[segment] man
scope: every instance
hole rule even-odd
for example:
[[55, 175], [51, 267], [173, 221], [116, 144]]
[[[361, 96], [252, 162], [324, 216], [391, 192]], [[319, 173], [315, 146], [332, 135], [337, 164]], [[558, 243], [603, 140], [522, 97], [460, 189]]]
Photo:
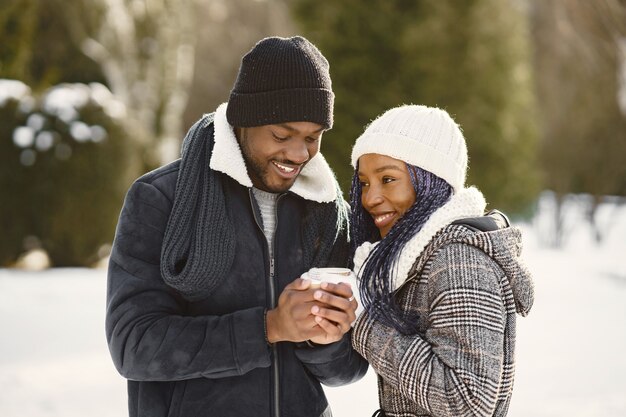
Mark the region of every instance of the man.
[[333, 95], [327, 62], [316, 47], [302, 37], [263, 39], [244, 57], [229, 101], [193, 125], [185, 138], [181, 159], [147, 174], [136, 181], [127, 194], [118, 225], [109, 267], [106, 333], [113, 360], [120, 373], [127, 378], [130, 416], [331, 416], [321, 385], [342, 385], [363, 377], [368, 365], [351, 347], [349, 333], [357, 305], [347, 284], [328, 284], [317, 290], [309, 289], [309, 282], [298, 277], [312, 266], [345, 266], [348, 256], [346, 207], [333, 174], [319, 150], [322, 133], [332, 127]]

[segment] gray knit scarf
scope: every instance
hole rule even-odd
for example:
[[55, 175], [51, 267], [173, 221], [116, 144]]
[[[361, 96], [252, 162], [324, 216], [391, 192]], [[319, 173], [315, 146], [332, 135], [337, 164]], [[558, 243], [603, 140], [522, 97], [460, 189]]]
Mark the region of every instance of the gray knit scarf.
[[[163, 239], [161, 255], [161, 273], [165, 282], [184, 296], [189, 302], [207, 298], [226, 276], [231, 269], [235, 253], [235, 242], [234, 229], [227, 214], [225, 197], [219, 173], [210, 169], [209, 163], [214, 143], [213, 113], [204, 116], [192, 126], [184, 139], [173, 205]], [[349, 257], [347, 208], [336, 182], [338, 198], [331, 203], [321, 203], [305, 200], [305, 215], [302, 222], [303, 234], [303, 250], [305, 266], [346, 266]]]

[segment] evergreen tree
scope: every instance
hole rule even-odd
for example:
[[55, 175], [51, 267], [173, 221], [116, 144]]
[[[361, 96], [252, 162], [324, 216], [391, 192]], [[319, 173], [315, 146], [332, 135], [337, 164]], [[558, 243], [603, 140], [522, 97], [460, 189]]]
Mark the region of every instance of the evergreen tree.
[[476, 184], [484, 193], [492, 206], [515, 212], [523, 212], [536, 197], [539, 177], [535, 163], [536, 137], [525, 15], [511, 3], [498, 0], [477, 0], [462, 2], [447, 0], [391, 0], [373, 3], [354, 0], [321, 3], [311, 0], [292, 0], [292, 10], [310, 39], [318, 45], [330, 62], [336, 98], [335, 127], [326, 135], [322, 146], [325, 154], [337, 172], [344, 190], [348, 187], [350, 175], [349, 158], [352, 144], [367, 123], [388, 108], [406, 103], [436, 106], [447, 110], [462, 127], [468, 143], [470, 158], [469, 184]]

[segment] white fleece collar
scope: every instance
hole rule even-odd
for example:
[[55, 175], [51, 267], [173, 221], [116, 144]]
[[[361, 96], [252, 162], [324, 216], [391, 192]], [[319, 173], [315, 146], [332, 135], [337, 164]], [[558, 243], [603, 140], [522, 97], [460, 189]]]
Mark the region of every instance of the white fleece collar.
[[[475, 186], [462, 189], [451, 197], [449, 201], [431, 215], [422, 228], [414, 237], [405, 244], [398, 258], [398, 262], [391, 274], [393, 282], [392, 287], [394, 291], [404, 284], [408, 277], [409, 271], [426, 246], [439, 231], [456, 220], [468, 217], [482, 216], [486, 206], [485, 198]], [[360, 270], [369, 254], [378, 243], [365, 242], [356, 249], [354, 257], [354, 270], [360, 279]]]
[[[228, 122], [226, 116], [227, 103], [223, 103], [216, 109], [214, 120], [215, 143], [210, 162], [210, 168], [228, 175], [240, 184], [246, 187], [252, 187], [252, 182], [248, 174], [242, 153], [232, 127]], [[318, 153], [305, 166], [300, 173], [290, 191], [308, 200], [323, 203], [334, 201], [337, 197], [337, 191], [335, 185], [335, 176], [322, 154]]]

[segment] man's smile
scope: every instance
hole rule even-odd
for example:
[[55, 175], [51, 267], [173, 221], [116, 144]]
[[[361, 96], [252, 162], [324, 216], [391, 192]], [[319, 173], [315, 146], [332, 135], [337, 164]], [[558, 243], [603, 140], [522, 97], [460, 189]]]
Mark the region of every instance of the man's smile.
[[275, 168], [276, 166], [276, 170], [283, 178], [292, 178], [296, 177], [299, 173], [302, 165], [290, 165], [274, 161], [270, 161]]

